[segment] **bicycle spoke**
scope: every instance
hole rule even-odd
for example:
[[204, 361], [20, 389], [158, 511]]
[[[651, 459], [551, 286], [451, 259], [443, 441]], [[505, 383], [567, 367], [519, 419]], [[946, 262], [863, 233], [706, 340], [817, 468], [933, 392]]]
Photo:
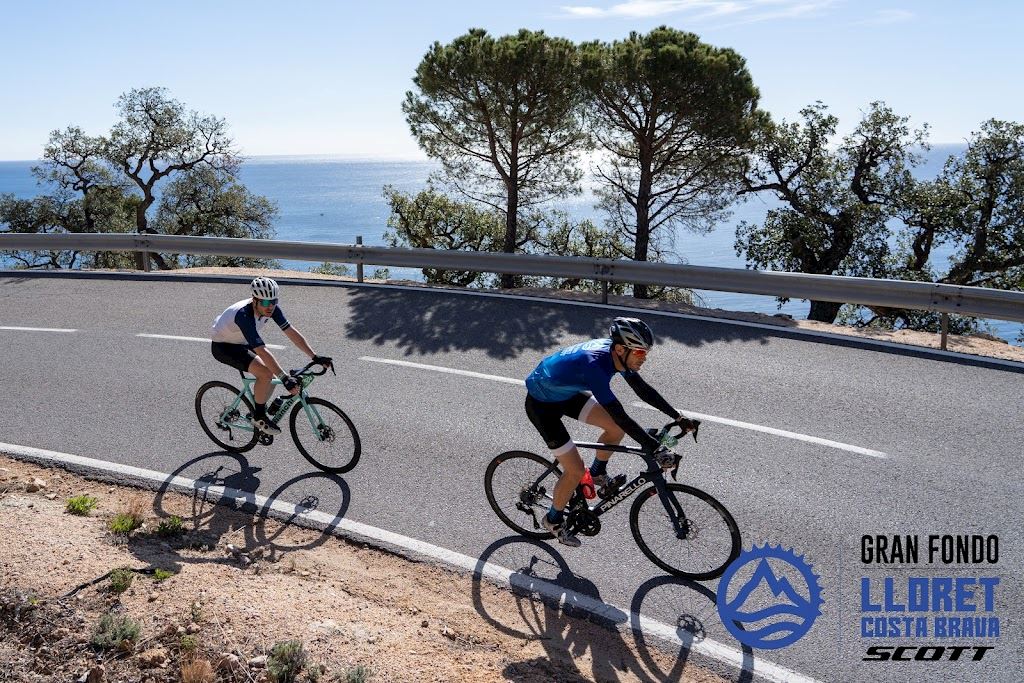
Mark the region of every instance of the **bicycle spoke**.
[[507, 526], [521, 534], [536, 538], [549, 538], [550, 534], [539, 526], [539, 522], [550, 506], [555, 485], [561, 472], [548, 461], [534, 454], [520, 451], [501, 454], [490, 463], [485, 474], [485, 490], [492, 509]]
[[357, 431], [349, 418], [336, 406], [322, 399], [310, 397], [304, 407], [300, 402], [296, 404], [291, 413], [290, 422], [291, 433], [297, 447], [305, 458], [315, 466], [325, 472], [338, 473], [347, 472], [355, 466], [360, 457], [361, 445]]
[[247, 397], [239, 395], [239, 391], [227, 383], [215, 381], [203, 385], [197, 393], [195, 401], [196, 414], [206, 434], [221, 448], [241, 453], [255, 446], [257, 435], [250, 420], [253, 408]]
[[643, 492], [631, 510], [631, 529], [639, 547], [655, 564], [675, 575], [693, 579], [704, 580], [719, 576], [739, 552], [740, 542], [738, 527], [730, 514], [718, 501], [702, 491], [678, 484], [666, 484], [666, 490], [681, 505], [684, 515], [675, 526], [661, 498], [654, 487]]

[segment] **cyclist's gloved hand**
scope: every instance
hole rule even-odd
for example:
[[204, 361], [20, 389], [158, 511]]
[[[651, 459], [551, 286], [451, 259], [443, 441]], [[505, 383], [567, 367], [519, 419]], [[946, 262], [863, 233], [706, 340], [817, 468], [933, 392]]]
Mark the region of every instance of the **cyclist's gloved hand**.
[[313, 355], [312, 361], [325, 367], [331, 367], [333, 364], [333, 360], [331, 357], [318, 355]]
[[696, 420], [691, 419], [681, 415], [676, 420], [676, 424], [680, 425], [683, 429], [685, 433], [695, 431], [700, 423]]
[[290, 375], [284, 375], [281, 379], [282, 384], [285, 389], [290, 392], [293, 392], [296, 388], [298, 384], [295, 378]]

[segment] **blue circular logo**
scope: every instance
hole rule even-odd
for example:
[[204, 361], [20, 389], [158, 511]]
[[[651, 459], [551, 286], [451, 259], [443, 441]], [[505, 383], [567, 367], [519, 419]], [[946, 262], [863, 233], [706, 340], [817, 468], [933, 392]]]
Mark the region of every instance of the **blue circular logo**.
[[[794, 643], [808, 632], [819, 615], [823, 601], [819, 582], [820, 576], [813, 573], [812, 567], [792, 550], [785, 550], [780, 546], [772, 547], [767, 544], [761, 548], [754, 546], [748, 551], [744, 551], [725, 571], [720, 581], [716, 598], [718, 612], [727, 630], [740, 642], [753, 648], [778, 649]], [[734, 598], [729, 599], [731, 584], [740, 570], [749, 564], [754, 565], [751, 577], [734, 591]], [[775, 573], [769, 560], [776, 560], [788, 566], [793, 571], [786, 571], [782, 564], [776, 564], [776, 569], [781, 571], [781, 575]], [[801, 580], [797, 590], [789, 578], [798, 575]]]

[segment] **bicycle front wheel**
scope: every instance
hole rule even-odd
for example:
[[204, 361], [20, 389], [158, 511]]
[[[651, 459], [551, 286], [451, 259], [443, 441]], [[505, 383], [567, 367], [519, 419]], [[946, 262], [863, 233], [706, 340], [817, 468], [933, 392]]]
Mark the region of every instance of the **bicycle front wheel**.
[[555, 485], [562, 473], [557, 464], [533, 453], [522, 451], [509, 451], [496, 456], [487, 467], [484, 479], [485, 490], [488, 501], [494, 512], [508, 527], [525, 536], [537, 539], [549, 539], [554, 537], [539, 524], [551, 504]]
[[290, 415], [290, 432], [298, 450], [314, 466], [324, 472], [335, 474], [345, 473], [354, 468], [358, 462], [361, 454], [361, 441], [355, 426], [347, 415], [334, 404], [319, 398], [307, 398], [305, 407], [301, 402], [296, 403]]
[[220, 381], [210, 381], [200, 387], [195, 398], [195, 408], [198, 419], [204, 431], [217, 445], [226, 450], [239, 453], [252, 449], [257, 441], [258, 433], [251, 423], [251, 416], [254, 410], [252, 404], [245, 395], [239, 396], [240, 391], [228, 383]]
[[741, 545], [740, 533], [734, 518], [720, 502], [705, 492], [686, 485], [666, 482], [667, 495], [674, 497], [683, 513], [675, 529], [656, 487], [652, 486], [641, 492], [633, 504], [630, 513], [630, 528], [638, 547], [658, 567], [677, 577], [694, 580], [709, 580], [720, 576], [728, 565], [739, 556]]

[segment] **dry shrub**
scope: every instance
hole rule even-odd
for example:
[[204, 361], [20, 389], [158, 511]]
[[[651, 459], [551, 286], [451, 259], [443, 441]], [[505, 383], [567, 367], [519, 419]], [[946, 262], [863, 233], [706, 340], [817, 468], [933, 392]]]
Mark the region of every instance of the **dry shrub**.
[[196, 659], [181, 665], [181, 683], [214, 683], [215, 679], [215, 675], [212, 665], [208, 659]]

